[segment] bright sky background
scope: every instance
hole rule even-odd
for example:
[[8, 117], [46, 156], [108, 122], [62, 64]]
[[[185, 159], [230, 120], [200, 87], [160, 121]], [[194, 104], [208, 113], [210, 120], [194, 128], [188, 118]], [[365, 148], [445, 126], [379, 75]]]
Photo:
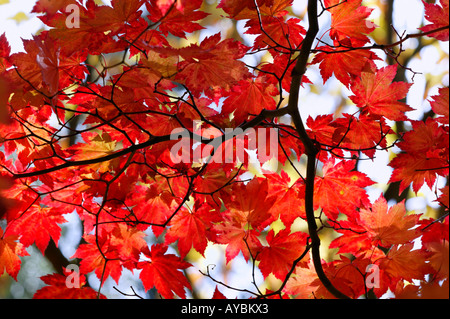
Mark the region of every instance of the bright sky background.
[[[44, 26], [35, 14], [30, 14], [36, 0], [0, 0], [0, 34], [6, 33], [7, 38], [13, 52], [23, 51], [21, 39], [31, 39], [33, 34]], [[394, 9], [396, 29], [408, 33], [418, 33], [417, 27], [421, 25], [423, 14], [423, 5], [420, 0], [396, 0]], [[333, 96], [321, 96], [311, 93], [307, 87], [301, 91], [301, 105], [305, 108], [301, 110], [305, 120], [308, 115], [316, 116], [321, 113], [332, 111], [334, 107]], [[437, 75], [448, 69], [448, 60], [440, 61], [439, 53], [436, 48], [431, 47], [424, 50], [420, 53], [421, 59], [415, 59], [410, 66], [417, 72], [429, 73]], [[362, 161], [359, 168], [375, 181], [386, 184], [392, 171], [386, 165], [388, 158], [388, 152], [380, 152], [374, 162], [368, 161]], [[415, 77], [413, 86], [410, 90], [407, 103], [418, 110], [407, 114], [414, 119], [420, 119], [424, 111], [430, 110], [428, 102], [423, 102], [425, 76], [420, 74]], [[409, 209], [423, 212], [427, 205], [438, 206], [432, 201], [436, 198], [432, 191], [422, 188], [424, 196], [409, 200]], [[209, 261], [220, 259], [217, 250], [207, 250], [206, 258], [198, 268], [204, 270]], [[306, 6], [307, 0], [294, 0], [294, 13], [300, 13]], [[123, 291], [127, 291], [129, 286], [127, 280], [133, 276], [126, 270], [126, 274], [121, 281]], [[242, 259], [235, 259], [233, 266], [240, 270], [248, 269]], [[75, 247], [71, 247], [69, 241], [60, 246], [66, 250], [65, 254], [69, 256], [73, 254]], [[379, 188], [370, 190], [371, 200], [375, 200], [383, 190]], [[242, 283], [232, 281], [243, 276], [239, 274], [240, 276], [230, 277], [229, 285], [242, 287]], [[212, 28], [204, 31], [200, 38], [215, 33], [221, 30]], [[109, 292], [114, 292], [111, 288], [116, 283], [106, 282], [105, 289]], [[442, 49], [449, 54], [448, 41], [441, 45]], [[78, 237], [76, 225], [67, 229]], [[380, 13], [375, 9], [370, 18], [376, 20]], [[414, 45], [416, 40], [405, 41], [405, 47]], [[218, 275], [217, 279], [221, 281], [219, 264], [214, 273]], [[437, 94], [438, 85], [430, 91], [429, 95]], [[330, 80], [327, 85], [336, 85], [336, 81]], [[444, 84], [448, 86], [448, 75], [444, 80]], [[212, 294], [215, 284], [212, 284], [209, 288]], [[371, 1], [364, 1], [364, 5], [370, 6]], [[325, 26], [327, 22], [321, 18], [321, 21]], [[250, 279], [251, 273], [244, 278]], [[306, 74], [312, 78], [315, 74]], [[228, 291], [224, 289], [220, 290], [224, 293]], [[322, 83], [320, 79], [316, 83]], [[322, 30], [328, 29], [324, 26]], [[249, 286], [245, 288], [253, 288]]]

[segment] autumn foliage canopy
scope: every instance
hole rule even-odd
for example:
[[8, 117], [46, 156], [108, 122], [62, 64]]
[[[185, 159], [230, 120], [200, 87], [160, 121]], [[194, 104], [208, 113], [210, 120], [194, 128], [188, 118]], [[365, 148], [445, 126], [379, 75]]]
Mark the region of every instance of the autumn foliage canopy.
[[[31, 245], [48, 257], [51, 244], [57, 248], [68, 214], [77, 214], [82, 225], [82, 236], [73, 256], [42, 279], [44, 286], [35, 293], [34, 298], [105, 298], [101, 288], [108, 278], [118, 282], [126, 268], [138, 275], [145, 291], [155, 288], [161, 298], [189, 298], [195, 294], [204, 298], [225, 298], [226, 290], [241, 289], [218, 280], [212, 266], [196, 270], [196, 275], [217, 285], [214, 295], [204, 296], [192, 276], [192, 252], [204, 256], [207, 249], [218, 247], [227, 265], [243, 257], [255, 275], [240, 279], [253, 283], [253, 289], [242, 289], [250, 298], [379, 298], [387, 294], [396, 298], [448, 298], [449, 202], [449, 84], [441, 83], [436, 93], [424, 98], [432, 110], [420, 120], [409, 118], [413, 108], [405, 102], [413, 82], [397, 78], [400, 73], [419, 76], [402, 63], [402, 45], [410, 38], [437, 43], [449, 41], [449, 0], [419, 3], [424, 6], [424, 22], [414, 34], [399, 34], [394, 42], [379, 42], [372, 35], [379, 27], [370, 18], [373, 10], [360, 0], [309, 0], [302, 17], [292, 13], [293, 0], [221, 0], [213, 4], [200, 0], [112, 0], [110, 6], [89, 0], [38, 1], [33, 10], [47, 27], [31, 39], [23, 40], [24, 52], [12, 53], [5, 35], [0, 35], [0, 271], [16, 280]], [[317, 116], [305, 115], [300, 96], [303, 91], [332, 84], [348, 93], [340, 112], [319, 111]], [[370, 198], [367, 188], [377, 185], [358, 165], [388, 151], [391, 174], [386, 187], [396, 186], [393, 192], [382, 192], [376, 199]], [[425, 187], [433, 192], [441, 214], [429, 215], [408, 210], [405, 201]], [[234, 31], [213, 33], [200, 39], [191, 37], [204, 29], [218, 11], [221, 19], [230, 22]], [[67, 288], [68, 265], [78, 265], [81, 287]], [[238, 23], [253, 42], [244, 41], [235, 28]], [[89, 285], [88, 276], [95, 276], [100, 282], [98, 287]], [[329, 27], [319, 26], [318, 19], [328, 17]], [[243, 139], [237, 131], [253, 132]]]

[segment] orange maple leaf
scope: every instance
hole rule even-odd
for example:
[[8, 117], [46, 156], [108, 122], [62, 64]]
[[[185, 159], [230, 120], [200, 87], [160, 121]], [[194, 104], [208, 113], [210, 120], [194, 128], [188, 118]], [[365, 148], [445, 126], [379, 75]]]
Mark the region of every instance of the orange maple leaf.
[[367, 35], [369, 34], [377, 27], [374, 23], [366, 20], [373, 10], [372, 9], [361, 5], [362, 0], [348, 0], [344, 1], [338, 0], [325, 0], [325, 5], [331, 14], [331, 22], [330, 37], [335, 41], [353, 46], [360, 46], [369, 41]]
[[379, 265], [382, 276], [382, 280], [388, 282], [388, 286], [391, 287], [400, 279], [411, 281], [414, 279], [423, 279], [424, 274], [427, 273], [427, 267], [429, 267], [425, 262], [427, 255], [427, 253], [420, 249], [413, 250], [414, 243], [407, 243], [402, 245], [394, 245], [389, 251], [387, 256], [377, 261]]
[[434, 280], [448, 278], [449, 274], [449, 242], [445, 240], [441, 242], [430, 242], [425, 245], [427, 250], [431, 252], [431, 255], [429, 259], [431, 267], [436, 271], [436, 275], [434, 276]]
[[120, 224], [115, 224], [114, 228], [111, 233], [112, 235], [110, 242], [112, 246], [116, 247], [119, 258], [124, 262], [132, 261], [137, 262], [139, 259], [139, 255], [142, 249], [147, 246], [147, 242], [143, 239], [146, 235], [144, 232], [140, 231], [134, 227], [131, 227], [123, 223], [118, 223]]
[[[88, 139], [86, 143], [78, 143], [68, 148], [67, 151], [75, 153], [72, 158], [74, 161], [78, 161], [98, 159], [112, 154], [118, 150], [117, 140], [113, 140], [109, 134], [104, 132], [100, 135], [90, 134], [86, 134], [82, 136], [86, 139]], [[120, 159], [115, 159], [107, 161], [103, 161], [99, 163], [90, 164], [88, 168], [95, 170], [99, 170], [100, 172], [104, 172], [112, 170], [117, 167]]]
[[386, 199], [381, 195], [373, 204], [371, 209], [362, 208], [360, 212], [360, 219], [363, 227], [366, 228], [373, 240], [378, 241], [381, 245], [386, 246], [397, 244], [404, 244], [418, 237], [421, 233], [416, 229], [412, 229], [417, 225], [420, 216], [417, 214], [407, 214], [404, 203], [403, 201], [389, 208]]
[[318, 287], [311, 284], [317, 280], [317, 274], [314, 267], [313, 263], [309, 262], [305, 267], [301, 266], [297, 266], [293, 274], [288, 281], [283, 291], [284, 292], [292, 296], [296, 299], [313, 299], [316, 293]]
[[430, 282], [425, 281], [421, 283], [420, 292], [420, 298], [425, 299], [449, 299], [449, 284], [448, 275], [446, 281], [445, 279], [441, 285], [438, 281], [434, 280]]
[[17, 276], [20, 270], [21, 265], [21, 261], [19, 256], [29, 256], [22, 243], [18, 242], [17, 241], [20, 236], [12, 234], [14, 235], [5, 236], [1, 227], [0, 230], [0, 276], [6, 271], [9, 275], [17, 281]]

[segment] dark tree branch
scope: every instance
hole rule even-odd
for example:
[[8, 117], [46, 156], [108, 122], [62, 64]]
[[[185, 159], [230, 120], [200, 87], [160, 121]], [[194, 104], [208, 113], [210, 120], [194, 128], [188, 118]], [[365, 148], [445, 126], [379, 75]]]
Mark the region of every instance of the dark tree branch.
[[311, 241], [311, 247], [313, 263], [317, 274], [320, 280], [327, 290], [337, 298], [344, 299], [350, 298], [342, 293], [332, 284], [323, 271], [320, 254], [320, 240], [315, 219], [314, 210], [314, 182], [316, 174], [316, 158], [318, 150], [313, 141], [308, 135], [303, 124], [298, 105], [300, 87], [302, 78], [306, 71], [306, 67], [313, 43], [319, 30], [317, 14], [317, 0], [308, 0], [308, 15], [309, 27], [306, 35], [303, 41], [299, 56], [292, 72], [292, 80], [289, 94], [289, 102], [287, 107], [292, 118], [298, 134], [305, 147], [307, 158], [307, 167], [305, 187], [305, 208], [309, 233]]

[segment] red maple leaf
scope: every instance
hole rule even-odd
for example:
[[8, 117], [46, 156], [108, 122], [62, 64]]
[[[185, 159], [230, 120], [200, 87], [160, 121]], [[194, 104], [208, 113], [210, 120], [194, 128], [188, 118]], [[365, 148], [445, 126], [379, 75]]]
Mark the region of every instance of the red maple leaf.
[[342, 161], [335, 164], [334, 158], [324, 164], [323, 171], [323, 177], [316, 176], [314, 195], [314, 209], [322, 208], [325, 214], [335, 221], [339, 213], [348, 214], [353, 214], [356, 208], [367, 206], [370, 202], [366, 190], [363, 188], [375, 184], [366, 174], [353, 170], [355, 163], [352, 161]]
[[[163, 188], [160, 183], [159, 188], [156, 182], [155, 184], [150, 187], [139, 185], [135, 186], [132, 193], [126, 200], [127, 206], [131, 207], [135, 206], [133, 210], [137, 220], [147, 223], [156, 224], [164, 224], [172, 213], [171, 206], [173, 202], [174, 198], [170, 193]], [[152, 229], [156, 236], [158, 236], [164, 231], [164, 227], [153, 226]]]
[[449, 158], [448, 148], [449, 138], [448, 131], [435, 120], [429, 117], [425, 123], [422, 121], [412, 121], [412, 125], [413, 129], [405, 134], [402, 141], [397, 144], [404, 152], [397, 155], [388, 165], [394, 168], [389, 182], [400, 181], [400, 187], [399, 191], [401, 192], [412, 184], [413, 191], [417, 193], [425, 182], [431, 188], [436, 180], [436, 176], [440, 175], [444, 176], [448, 174], [449, 168], [448, 164]]
[[[7, 103], [9, 99], [11, 89], [10, 88], [6, 80], [0, 75], [0, 123], [4, 123], [8, 121]], [[1, 64], [0, 67], [1, 68]]]
[[289, 12], [285, 9], [292, 4], [292, 0], [263, 0], [257, 2], [258, 10], [256, 10], [255, 2], [251, 0], [239, 1], [231, 0], [221, 1], [218, 7], [223, 9], [232, 18], [238, 20], [244, 19], [248, 20], [244, 26], [248, 28], [244, 34], [252, 34], [259, 35], [254, 39], [253, 48], [256, 49], [278, 46], [278, 50], [281, 50], [280, 46], [284, 48], [298, 48], [302, 41], [306, 30], [299, 24], [301, 20], [296, 18], [285, 19]]
[[77, 17], [79, 24], [75, 27], [67, 24], [67, 21], [71, 20], [71, 14], [73, 14], [70, 10], [57, 13], [51, 17], [43, 16], [38, 17], [52, 29], [49, 32], [51, 38], [63, 44], [62, 51], [69, 55], [73, 53], [84, 49], [88, 50], [92, 53], [97, 52], [98, 54], [102, 53], [122, 51], [127, 44], [113, 37], [120, 33], [123, 36], [119, 39], [127, 38], [126, 34], [122, 34], [121, 31], [127, 32], [129, 30], [128, 25], [136, 22], [141, 15], [140, 7], [144, 4], [142, 0], [131, 0], [133, 1], [115, 0], [111, 1], [111, 6], [103, 5], [99, 6], [93, 0], [88, 0], [84, 6], [78, 5], [79, 13]]
[[294, 260], [298, 258], [302, 253], [305, 247], [306, 243], [307, 234], [302, 232], [297, 232], [291, 233], [291, 229], [287, 228], [280, 231], [275, 235], [273, 229], [270, 230], [266, 237], [268, 246], [263, 247], [257, 257], [260, 262], [259, 267], [265, 279], [271, 272], [277, 278], [283, 280], [292, 267]]
[[434, 99], [430, 101], [430, 105], [431, 105], [433, 111], [439, 116], [437, 119], [438, 122], [444, 124], [449, 124], [449, 89], [450, 88], [446, 87], [444, 88], [440, 88], [437, 95], [435, 95], [430, 98]]
[[191, 285], [181, 271], [192, 266], [175, 255], [171, 254], [166, 254], [168, 247], [162, 244], [156, 244], [151, 247], [151, 250], [143, 250], [144, 255], [150, 260], [139, 262], [138, 267], [142, 270], [139, 276], [146, 291], [154, 287], [156, 288], [163, 298], [169, 299], [173, 298], [175, 293], [178, 297], [185, 298], [186, 296], [185, 288], [191, 289]]
[[216, 192], [220, 191], [228, 193], [230, 191], [230, 187], [226, 187], [233, 176], [233, 172], [229, 175], [229, 169], [223, 169], [224, 165], [220, 163], [210, 163], [206, 168], [203, 174], [196, 179], [194, 184], [196, 192], [206, 195], [207, 194], [213, 194]]
[[33, 39], [24, 41], [24, 48], [26, 52], [20, 52], [13, 54], [10, 58], [11, 63], [17, 66], [17, 72], [12, 75], [19, 83], [23, 81], [22, 78], [27, 78], [28, 82], [35, 88], [40, 89], [45, 89], [49, 96], [53, 96], [57, 92], [72, 84], [74, 81], [83, 79], [87, 69], [83, 64], [88, 54], [81, 52], [77, 52], [67, 55], [56, 45], [47, 32], [43, 32], [38, 36], [33, 36]]
[[[159, 31], [165, 36], [167, 36], [169, 32], [178, 37], [182, 38], [186, 38], [186, 33], [190, 33], [198, 30], [205, 29], [198, 22], [194, 22], [205, 18], [210, 14], [199, 10], [202, 3], [201, 1], [193, 2], [195, 1], [186, 2], [182, 11], [178, 10], [171, 10], [167, 15], [167, 10], [166, 6], [161, 6], [159, 1], [152, 1], [145, 3], [147, 9], [150, 14], [148, 17], [152, 22], [159, 22]], [[168, 1], [170, 5], [174, 1]], [[177, 1], [179, 5], [181, 1]]]
[[241, 223], [233, 220], [233, 216], [228, 212], [222, 214], [223, 221], [220, 223], [213, 226], [213, 231], [217, 234], [214, 240], [217, 243], [226, 245], [225, 254], [227, 264], [228, 263], [241, 253], [246, 261], [250, 260], [250, 255], [255, 256], [262, 246], [260, 241], [258, 238], [260, 232], [253, 229], [250, 229]]
[[386, 122], [384, 118], [377, 119], [369, 114], [360, 114], [359, 117], [355, 117], [348, 114], [343, 114], [343, 117], [337, 118], [334, 124], [337, 127], [333, 134], [333, 139], [334, 145], [338, 145], [344, 148], [355, 151], [354, 155], [357, 155], [358, 150], [372, 158], [374, 157], [378, 147], [385, 148], [387, 144], [385, 136], [393, 132]]
[[[257, 13], [255, 4], [255, 0], [221, 0], [217, 7], [223, 9], [227, 13], [229, 17], [237, 20], [240, 19], [246, 19], [257, 18]], [[286, 15], [289, 11], [285, 10], [288, 6], [292, 5], [292, 0], [258, 0], [257, 3], [260, 12], [262, 16], [274, 16], [278, 17]]]
[[4, 71], [9, 67], [10, 67], [9, 58], [11, 50], [10, 46], [7, 40], [6, 35], [4, 32], [0, 37], [0, 74]]
[[[285, 21], [277, 17], [267, 16], [260, 20], [258, 19], [252, 19], [247, 22], [245, 26], [249, 28], [245, 32], [245, 34], [252, 34], [259, 35], [254, 39], [253, 49], [258, 49], [268, 47], [279, 46], [285, 48], [298, 48], [303, 40], [303, 36], [306, 34], [306, 30], [299, 24], [302, 20], [295, 18], [291, 18]], [[262, 23], [263, 29], [260, 28]]]
[[182, 12], [187, 8], [185, 7], [189, 7], [193, 6], [197, 8], [201, 6], [202, 2], [202, 0], [180, 0], [176, 1], [170, 0], [151, 0], [152, 5], [157, 5], [158, 7], [164, 15], [168, 12], [169, 9], [174, 8]]
[[275, 85], [265, 83], [263, 76], [255, 79], [248, 79], [239, 81], [233, 89], [223, 104], [221, 113], [226, 114], [234, 113], [234, 121], [237, 125], [248, 119], [249, 115], [257, 115], [264, 109], [271, 110], [275, 109], [276, 105], [274, 97], [278, 94], [278, 90]]
[[194, 93], [200, 93], [203, 91], [211, 93], [210, 90], [224, 89], [228, 90], [240, 80], [250, 77], [250, 73], [243, 62], [238, 60], [244, 56], [247, 48], [239, 42], [232, 39], [228, 39], [221, 41], [221, 34], [218, 33], [212, 36], [207, 37], [199, 44], [193, 44], [179, 51], [180, 56], [184, 59], [179, 65], [179, 71], [175, 77], [175, 80], [179, 81], [189, 87]]
[[[308, 133], [310, 137], [322, 144], [327, 145], [331, 145], [334, 143], [333, 138], [337, 127], [333, 124], [334, 120], [334, 116], [331, 114], [327, 114], [325, 115], [319, 115], [314, 118], [312, 116], [308, 116], [306, 122], [308, 129]], [[340, 151], [338, 148], [336, 151]]]
[[51, 15], [55, 14], [59, 10], [63, 11], [67, 6], [72, 4], [79, 5], [75, 0], [38, 0], [34, 6], [31, 12], [39, 13], [44, 12]]
[[431, 252], [431, 256], [428, 258], [430, 262], [429, 263], [431, 267], [435, 270], [435, 276], [436, 280], [448, 278], [449, 274], [449, 241], [442, 241], [440, 242], [431, 242], [426, 245], [427, 251]]
[[213, 295], [211, 299], [227, 299], [219, 290], [217, 286], [216, 287], [214, 291]]
[[347, 220], [339, 221], [336, 227], [336, 231], [342, 235], [338, 237], [331, 242], [329, 246], [331, 248], [338, 248], [340, 254], [351, 253], [357, 256], [362, 256], [366, 254], [372, 255], [374, 250], [373, 247], [373, 242], [372, 238], [366, 228], [362, 224], [359, 219], [359, 216], [355, 215], [356, 216], [347, 216]]
[[441, 193], [441, 194], [436, 201], [442, 206], [448, 209], [449, 209], [450, 205], [450, 198], [449, 191], [449, 187], [447, 184], [444, 188], [440, 189]]
[[32, 244], [35, 243], [39, 250], [44, 254], [46, 248], [51, 237], [57, 246], [61, 233], [61, 228], [57, 224], [65, 223], [66, 219], [62, 215], [57, 209], [50, 207], [42, 207], [36, 203], [15, 221], [9, 224], [9, 233], [20, 235], [20, 241], [26, 248]]
[[168, 244], [172, 243], [178, 240], [178, 247], [180, 255], [183, 259], [187, 255], [193, 247], [198, 252], [203, 255], [208, 243], [208, 232], [211, 227], [214, 220], [218, 221], [217, 215], [214, 209], [207, 204], [204, 204], [199, 207], [195, 207], [195, 211], [191, 212], [186, 209], [180, 210], [170, 223], [170, 227], [165, 235], [165, 243]]
[[297, 218], [306, 218], [305, 210], [304, 191], [304, 184], [298, 180], [294, 183], [291, 183], [290, 177], [283, 169], [280, 174], [273, 174], [267, 175], [269, 182], [269, 193], [275, 197], [276, 201], [271, 208], [270, 212], [275, 220], [279, 218], [283, 223], [286, 228], [290, 228], [291, 226]]
[[334, 49], [327, 46], [322, 46], [317, 49], [322, 51], [315, 55], [312, 63], [320, 63], [320, 72], [324, 83], [334, 74], [337, 79], [347, 87], [349, 87], [355, 78], [360, 75], [360, 74], [368, 60], [379, 60], [378, 56], [369, 50], [354, 50], [348, 51], [340, 49]]
[[345, 113], [341, 115], [343, 116], [336, 119], [331, 114], [327, 115], [320, 115], [313, 119], [310, 115], [307, 120], [308, 129], [308, 134], [323, 145], [330, 147], [333, 151], [333, 153], [339, 156], [343, 155], [342, 149], [345, 149], [357, 155], [359, 151], [373, 158], [376, 151], [376, 147], [387, 147], [385, 135], [393, 132], [384, 119], [376, 117], [366, 113], [360, 114], [358, 117]]
[[[268, 193], [268, 182], [266, 178], [261, 180], [254, 178], [247, 185], [241, 184], [236, 184], [233, 188], [233, 197], [227, 205], [227, 207], [230, 211], [230, 215], [237, 224], [241, 224], [242, 226], [249, 225], [252, 229], [256, 229], [260, 230], [272, 222], [272, 218], [270, 210], [276, 199], [275, 197]], [[253, 196], [248, 196], [249, 192]]]
[[383, 116], [391, 120], [397, 121], [408, 119], [404, 113], [413, 110], [410, 106], [403, 102], [398, 101], [405, 98], [412, 83], [398, 82], [391, 83], [397, 74], [397, 66], [393, 65], [384, 67], [378, 70], [373, 62], [369, 62], [362, 71], [360, 75], [355, 79], [350, 88], [354, 94], [349, 97], [363, 112], [367, 112], [376, 116]]
[[87, 287], [85, 277], [84, 275], [79, 275], [79, 287], [68, 287], [67, 282], [70, 278], [60, 274], [53, 274], [47, 275], [40, 277], [43, 282], [48, 285], [41, 288], [35, 292], [32, 299], [107, 299], [103, 294], [100, 294], [90, 287]]
[[[282, 54], [278, 54], [273, 57], [274, 61], [272, 63], [268, 62], [262, 63], [260, 67], [264, 76], [264, 81], [277, 85], [281, 81], [282, 88], [289, 92], [292, 78], [290, 75], [295, 65], [295, 59], [291, 60], [289, 56]], [[306, 83], [312, 83], [307, 77], [306, 75], [303, 75], [301, 84], [302, 86]]]
[[[432, 31], [432, 30], [447, 26], [448, 28], [449, 22], [449, 0], [440, 0], [440, 5], [433, 3], [429, 3], [422, 1], [425, 7], [425, 18], [431, 23], [424, 26], [418, 29], [424, 32]], [[447, 30], [444, 30], [437, 32], [432, 33], [427, 36], [433, 37], [441, 41], [449, 41], [449, 31], [447, 27]]]
[[87, 274], [94, 271], [98, 279], [102, 279], [102, 286], [106, 279], [110, 276], [118, 283], [119, 280], [122, 273], [122, 266], [115, 246], [110, 243], [110, 236], [106, 231], [102, 231], [98, 236], [94, 235], [85, 235], [84, 238], [87, 243], [79, 245], [75, 253], [71, 258], [81, 258], [80, 267], [80, 274]]
[[[364, 276], [366, 273], [366, 268], [371, 262], [368, 258], [360, 257], [351, 259], [341, 255], [339, 259], [330, 262], [323, 265], [324, 271], [334, 286], [340, 288], [342, 292], [351, 298], [357, 298], [365, 292], [365, 280]], [[317, 278], [311, 285], [317, 286], [317, 290], [315, 292], [315, 297], [330, 299], [335, 298]]]
[[[53, 274], [41, 278], [46, 285], [35, 294], [34, 298], [91, 298], [104, 297], [86, 285], [86, 276], [92, 272], [100, 281], [100, 289], [110, 277], [118, 283], [124, 268], [137, 273], [145, 290], [156, 289], [162, 298], [185, 298], [196, 295], [198, 282], [187, 277], [191, 250], [206, 256], [207, 247], [221, 247], [227, 267], [235, 267], [238, 255], [267, 280], [272, 276], [283, 283], [281, 292], [268, 289], [259, 298], [334, 298], [312, 259], [322, 261], [323, 272], [337, 289], [352, 298], [382, 296], [388, 289], [398, 297], [448, 296], [448, 222], [448, 218], [426, 218], [407, 211], [404, 202], [388, 205], [387, 195], [372, 202], [368, 198], [374, 182], [355, 165], [361, 160], [375, 158], [381, 150], [396, 149], [387, 168], [393, 169], [389, 183], [399, 182], [401, 192], [409, 186], [416, 192], [423, 186], [432, 186], [441, 209], [448, 211], [449, 187], [436, 185], [438, 176], [447, 179], [449, 168], [448, 87], [443, 87], [428, 99], [433, 114], [415, 122], [407, 113], [413, 109], [405, 102], [411, 83], [395, 81], [401, 59], [381, 45], [370, 15], [373, 10], [364, 6], [362, 0], [308, 1], [304, 8], [294, 7], [292, 0], [219, 0], [214, 4], [200, 0], [110, 0], [108, 6], [96, 0], [37, 0], [33, 10], [47, 26], [37, 35], [23, 42], [24, 52], [12, 53], [5, 35], [0, 35], [0, 215], [0, 271], [17, 279], [27, 246], [34, 244], [45, 254], [50, 239], [58, 244], [65, 214], [76, 213], [82, 222], [82, 241], [73, 255], [80, 267], [80, 289], [69, 288], [69, 276]], [[327, 85], [320, 93], [329, 91], [333, 75], [347, 94], [357, 112], [345, 113], [346, 98], [339, 98], [334, 110], [318, 105], [320, 115], [308, 117], [303, 103], [298, 109], [291, 103], [299, 91], [300, 97], [318, 93], [319, 88], [302, 73]], [[438, 41], [448, 41], [448, 0], [424, 2], [425, 22], [419, 33], [400, 38], [432, 36]], [[326, 240], [327, 231], [336, 232], [330, 244], [323, 240], [319, 253], [305, 244], [315, 235], [301, 232], [306, 223], [317, 223], [317, 235]], [[180, 150], [172, 132], [190, 130], [188, 148]], [[368, 290], [368, 266], [378, 266], [379, 287]], [[406, 127], [391, 144], [391, 122], [405, 121]], [[316, 34], [316, 17], [320, 25], [328, 14], [329, 30]], [[228, 136], [229, 129], [238, 135], [218, 144], [206, 142]], [[305, 204], [313, 203], [314, 220], [307, 220]], [[305, 174], [304, 160], [317, 166]], [[260, 161], [257, 171], [249, 160], [254, 155]], [[399, 65], [381, 67], [390, 57]], [[212, 298], [226, 297], [216, 288]], [[305, 115], [306, 129], [296, 121]], [[145, 236], [150, 234], [157, 242], [148, 243]], [[379, 60], [374, 50], [385, 50]], [[245, 140], [239, 129], [249, 129]], [[308, 146], [308, 136], [318, 153]], [[272, 131], [279, 142], [272, 145]], [[223, 280], [226, 286], [242, 291]]]
[[[253, 179], [246, 185], [240, 183], [233, 186], [233, 197], [230, 197], [227, 210], [221, 213], [222, 222], [218, 223], [213, 226], [213, 230], [216, 234], [213, 240], [221, 244], [227, 244], [226, 253], [226, 257], [227, 263], [237, 256], [241, 252], [246, 260], [249, 260], [250, 255], [254, 256], [262, 246], [258, 237], [262, 229], [273, 221], [273, 216], [271, 213], [271, 208], [276, 200], [275, 196], [269, 195], [268, 182], [266, 179]], [[254, 194], [251, 196], [247, 196], [248, 193]]]

